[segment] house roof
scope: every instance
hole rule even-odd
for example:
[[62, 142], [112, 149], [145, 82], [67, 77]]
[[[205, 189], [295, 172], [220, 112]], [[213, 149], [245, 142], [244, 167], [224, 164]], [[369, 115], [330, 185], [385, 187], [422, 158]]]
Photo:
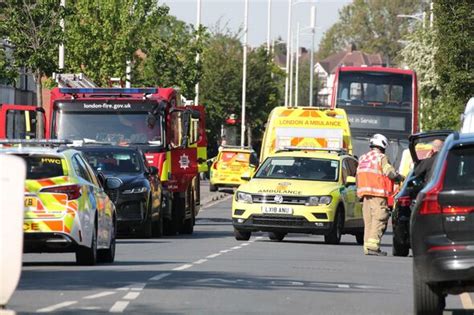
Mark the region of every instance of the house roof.
[[360, 51], [356, 50], [354, 45], [350, 45], [346, 50], [338, 52], [320, 61], [319, 63], [325, 71], [329, 74], [334, 73], [337, 68], [342, 65], [347, 66], [383, 66], [383, 59], [381, 54], [370, 54]]

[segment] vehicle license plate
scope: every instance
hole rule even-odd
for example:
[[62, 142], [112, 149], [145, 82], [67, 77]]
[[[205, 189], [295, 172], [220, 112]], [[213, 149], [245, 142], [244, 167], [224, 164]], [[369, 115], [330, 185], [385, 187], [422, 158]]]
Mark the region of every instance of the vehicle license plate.
[[29, 210], [32, 209], [36, 209], [37, 207], [37, 199], [33, 197], [25, 197], [24, 202], [24, 207]]
[[269, 214], [291, 214], [293, 213], [293, 209], [291, 207], [273, 206], [262, 206], [261, 211], [262, 209], [262, 213]]

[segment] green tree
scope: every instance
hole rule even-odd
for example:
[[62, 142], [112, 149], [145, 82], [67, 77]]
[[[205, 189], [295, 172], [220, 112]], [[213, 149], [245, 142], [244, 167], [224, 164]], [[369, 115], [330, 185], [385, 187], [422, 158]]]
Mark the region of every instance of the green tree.
[[144, 37], [144, 44], [142, 50], [145, 55], [140, 61], [140, 65], [135, 68], [136, 84], [144, 86], [175, 86], [180, 88], [181, 92], [186, 98], [191, 99], [195, 98], [195, 85], [200, 81], [202, 72], [201, 61], [197, 65], [195, 57], [197, 53], [202, 53], [204, 43], [208, 37], [206, 29], [202, 27], [196, 31], [192, 26], [178, 20], [172, 16], [153, 18], [147, 23], [148, 35]]
[[68, 6], [73, 8], [74, 12], [66, 21], [67, 42], [66, 47], [66, 68], [72, 72], [83, 72], [99, 85], [107, 85], [111, 77], [125, 78], [126, 61], [136, 62], [139, 58], [136, 53], [143, 46], [145, 37], [150, 35], [149, 21], [159, 21], [167, 16], [169, 9], [165, 6], [157, 6], [154, 0], [103, 0], [99, 1], [79, 0], [68, 1]]
[[210, 149], [210, 153], [216, 153], [212, 151], [219, 141], [221, 125], [230, 114], [236, 114], [240, 116], [240, 109], [242, 85], [242, 48], [237, 34], [217, 30], [219, 31], [214, 31], [208, 41], [201, 57], [203, 70], [202, 78], [200, 84], [200, 93], [201, 103], [205, 104], [206, 108], [206, 125]]
[[[219, 142], [221, 126], [230, 115], [235, 114], [240, 119], [242, 91], [242, 55], [243, 51], [239, 33], [232, 33], [224, 30], [218, 30], [213, 32], [207, 43], [202, 55], [203, 69], [203, 75], [200, 85], [201, 102], [206, 105], [208, 134], [211, 154], [213, 147]], [[281, 95], [278, 87], [284, 82], [284, 74], [272, 61], [272, 56], [267, 53], [265, 47], [250, 49], [248, 55], [247, 73], [246, 116], [247, 144], [257, 144], [261, 138], [266, 120], [272, 108], [281, 103]]]
[[439, 110], [439, 103], [437, 100], [441, 90], [439, 79], [435, 66], [435, 55], [437, 51], [437, 45], [435, 41], [436, 34], [433, 28], [421, 28], [421, 24], [418, 29], [406, 37], [406, 46], [401, 50], [400, 54], [403, 63], [411, 69], [415, 70], [417, 74], [418, 86], [418, 96], [420, 108], [420, 126], [423, 130], [436, 128], [438, 126], [444, 125], [437, 122], [444, 119], [445, 114], [440, 115], [436, 114]]
[[[440, 92], [439, 99], [440, 108], [434, 112], [437, 114], [432, 116], [434, 120], [433, 127], [446, 127], [457, 128], [459, 125], [459, 118], [464, 109], [464, 106], [474, 91], [474, 14], [474, 2], [467, 0], [440, 0], [434, 2], [434, 25], [436, 32], [436, 36], [435, 40], [438, 48], [434, 59], [436, 72], [439, 78], [439, 83], [442, 88]], [[445, 114], [441, 116], [440, 111]]]
[[418, 0], [355, 0], [350, 4], [346, 5], [339, 13], [340, 17], [338, 22], [333, 25], [325, 34], [322, 39], [319, 51], [318, 58], [322, 59], [354, 43], [358, 49], [371, 53], [381, 53], [388, 58], [390, 64], [394, 63], [398, 52], [402, 47], [399, 41], [410, 29], [410, 25], [411, 21], [397, 17], [398, 14], [411, 14], [419, 11], [422, 5], [422, 1]]
[[7, 56], [6, 52], [4, 47], [0, 46], [0, 83], [9, 84], [10, 84], [14, 83], [15, 79], [16, 78], [18, 74], [16, 70], [12, 67], [12, 63]]
[[[53, 72], [57, 70], [58, 46], [63, 40], [63, 33], [60, 26], [60, 19], [66, 16], [67, 12], [64, 8], [60, 7], [60, 1], [44, 0], [5, 0], [1, 9], [0, 16], [8, 17], [0, 24], [0, 34], [6, 37], [13, 46], [13, 68], [18, 68], [23, 67], [30, 70], [33, 74], [36, 82], [37, 100], [37, 107], [43, 107], [41, 96], [42, 86], [41, 79], [45, 76], [50, 76]], [[43, 137], [43, 121], [39, 117], [37, 127], [37, 132], [39, 137]]]

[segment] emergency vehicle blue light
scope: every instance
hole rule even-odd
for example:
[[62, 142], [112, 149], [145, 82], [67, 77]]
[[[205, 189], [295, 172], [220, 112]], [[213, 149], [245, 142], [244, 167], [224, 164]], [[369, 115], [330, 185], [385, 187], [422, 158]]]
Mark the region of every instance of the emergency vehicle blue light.
[[158, 88], [60, 88], [59, 91], [64, 94], [92, 94], [96, 93], [109, 94], [153, 94], [158, 92]]

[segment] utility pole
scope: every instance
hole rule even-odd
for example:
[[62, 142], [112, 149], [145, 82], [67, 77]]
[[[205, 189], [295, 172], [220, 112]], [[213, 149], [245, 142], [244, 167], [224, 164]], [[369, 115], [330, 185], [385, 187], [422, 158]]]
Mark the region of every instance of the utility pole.
[[[196, 26], [197, 24], [197, 29], [199, 29], [201, 24], [201, 0], [197, 0], [197, 21]], [[194, 105], [198, 105], [199, 103], [199, 82], [197, 82], [195, 86], [195, 96]], [[200, 55], [201, 54], [197, 53], [196, 58], [196, 64], [198, 64], [200, 60]], [[197, 35], [197, 39], [199, 39], [199, 35]]]
[[290, 54], [290, 46], [291, 26], [292, 6], [292, 0], [288, 0], [288, 17], [287, 36], [286, 57], [286, 69], [285, 90], [285, 106], [288, 106], [288, 96], [289, 82]]
[[293, 78], [294, 76], [293, 75], [294, 55], [293, 35], [293, 33], [292, 32], [290, 39], [290, 64], [289, 73], [290, 77], [289, 86], [289, 106], [294, 106], [293, 101]]
[[[61, 73], [64, 68], [65, 63], [64, 60], [64, 45], [62, 42], [59, 46], [59, 65], [58, 67]], [[63, 18], [61, 18], [60, 22], [60, 26], [62, 30], [62, 31], [64, 35], [65, 29], [65, 23]], [[66, 5], [66, 0], [61, 0], [60, 5], [60, 6], [64, 11], [64, 9]]]
[[245, 0], [244, 26], [243, 61], [243, 69], [242, 92], [242, 101], [241, 124], [241, 146], [244, 147], [245, 145], [245, 123], [246, 123], [245, 119], [246, 111], [245, 113], [246, 99], [246, 86], [247, 58], [248, 24], [248, 1], [250, 0]]
[[270, 54], [271, 46], [271, 6], [272, 0], [268, 0], [268, 4], [267, 21], [267, 53]]
[[313, 95], [314, 73], [314, 57], [315, 43], [316, 11], [316, 7], [312, 5], [311, 12], [311, 22], [310, 22], [312, 42], [311, 46], [312, 46], [311, 50], [310, 63], [310, 85], [309, 94], [310, 92], [309, 99], [309, 106], [313, 106]]
[[296, 64], [295, 83], [295, 96], [294, 105], [297, 106], [298, 106], [299, 100], [298, 94], [299, 90], [299, 61], [300, 49], [299, 44], [300, 28], [300, 24], [298, 21], [297, 25], [297, 29], [296, 48]]

